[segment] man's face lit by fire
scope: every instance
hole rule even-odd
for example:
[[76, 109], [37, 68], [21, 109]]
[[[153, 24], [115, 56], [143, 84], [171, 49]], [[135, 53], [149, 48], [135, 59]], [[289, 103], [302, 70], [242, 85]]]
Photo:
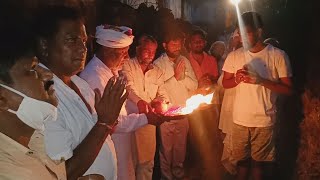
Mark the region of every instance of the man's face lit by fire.
[[189, 46], [191, 51], [194, 53], [198, 54], [202, 53], [206, 45], [206, 42], [201, 35], [197, 34], [196, 34], [192, 36], [191, 35], [190, 42], [190, 46]]
[[182, 39], [179, 39], [175, 40], [171, 40], [168, 42], [163, 44], [165, 50], [167, 54], [170, 58], [175, 58], [179, 57], [181, 53], [182, 43]]
[[153, 42], [149, 41], [142, 43], [141, 45], [137, 47], [136, 52], [138, 61], [142, 63], [143, 64], [150, 64], [153, 60], [155, 56], [157, 48], [157, 44]]
[[103, 56], [101, 57], [103, 58], [102, 61], [112, 70], [118, 71], [118, 70], [122, 69], [122, 67], [125, 62], [125, 61], [129, 59], [129, 53], [128, 55], [129, 46], [122, 48], [111, 48], [102, 46], [101, 48]]

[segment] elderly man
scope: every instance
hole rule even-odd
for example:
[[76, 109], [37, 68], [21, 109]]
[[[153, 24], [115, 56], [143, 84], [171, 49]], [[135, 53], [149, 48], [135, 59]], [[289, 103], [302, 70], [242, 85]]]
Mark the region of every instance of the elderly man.
[[[19, 15], [20, 9], [10, 8], [3, 3], [0, 12], [0, 34], [6, 35], [1, 38], [0, 55], [0, 153], [0, 179], [12, 180], [23, 179], [44, 180], [42, 179], [55, 180], [66, 180], [66, 176], [64, 163], [57, 165], [47, 157], [45, 152], [42, 132], [46, 121], [55, 121], [57, 116], [57, 102], [52, 85], [52, 78], [53, 74], [49, 71], [39, 66], [38, 60], [35, 56], [35, 50], [34, 46], [36, 38], [29, 23], [24, 22], [24, 17]], [[9, 15], [8, 9], [15, 10], [10, 20], [3, 18]], [[2, 7], [9, 8], [4, 10]]]
[[212, 43], [211, 48], [210, 46], [209, 52], [212, 56], [216, 58], [218, 66], [218, 72], [220, 76], [222, 73], [222, 68], [224, 63], [226, 52], [226, 47], [224, 42], [222, 41], [214, 41], [216, 42]]
[[[136, 57], [126, 61], [123, 68], [123, 72], [127, 78], [128, 82], [127, 90], [129, 91], [128, 102], [128, 106], [130, 105], [135, 106], [127, 109], [139, 108], [135, 110], [141, 113], [146, 112], [151, 105], [155, 105], [159, 108], [166, 106], [166, 102], [168, 99], [164, 86], [164, 74], [160, 69], [152, 64], [158, 45], [156, 40], [151, 36], [147, 35], [143, 35], [137, 40], [138, 44], [136, 48]], [[135, 171], [136, 179], [143, 180], [151, 180], [154, 164], [154, 158], [156, 147], [156, 137], [155, 126], [148, 125], [135, 131], [134, 135], [135, 145], [134, 156], [136, 160], [135, 167]], [[162, 109], [156, 109], [160, 111]]]
[[249, 168], [252, 167], [252, 173], [253, 179], [262, 179], [264, 175], [271, 176], [265, 179], [272, 179], [272, 169], [275, 158], [275, 148], [273, 127], [276, 119], [276, 101], [279, 94], [290, 95], [292, 84], [290, 78], [292, 74], [289, 60], [284, 51], [269, 45], [263, 43], [263, 24], [261, 16], [257, 13], [253, 12], [245, 12], [241, 17], [245, 28], [244, 47], [234, 51], [228, 56], [223, 67], [224, 75], [222, 83], [225, 88], [235, 88], [235, 92], [233, 110], [232, 145], [232, 157], [237, 165], [238, 169], [238, 179], [248, 179], [250, 173]]
[[[95, 55], [88, 64], [85, 69], [81, 72], [80, 77], [87, 81], [91, 88], [103, 90], [105, 87], [108, 80], [113, 76], [119, 76], [118, 72], [121, 70], [124, 63], [128, 58], [128, 52], [129, 46], [133, 41], [132, 29], [123, 26], [101, 25], [96, 28], [96, 34], [97, 50]], [[118, 160], [118, 180], [125, 180], [134, 179], [134, 172], [131, 145], [132, 132], [142, 126], [149, 124], [157, 125], [162, 123], [164, 119], [161, 119], [149, 109], [146, 113], [148, 120], [144, 114], [132, 114], [128, 115], [125, 108], [122, 108], [119, 119], [125, 118], [128, 125], [129, 125], [135, 128], [129, 128], [122, 125], [115, 127], [115, 133], [111, 136], [114, 143]]]
[[[192, 93], [197, 87], [197, 79], [195, 75], [188, 59], [181, 55], [181, 51], [183, 36], [179, 31], [173, 31], [165, 35], [163, 46], [166, 51], [153, 63], [164, 72], [164, 86], [167, 92], [169, 99], [173, 106], [183, 106]], [[163, 179], [171, 179], [184, 177], [184, 172], [183, 165], [185, 157], [188, 128], [188, 120], [186, 118], [164, 123], [160, 127], [161, 144], [160, 151], [161, 174]]]
[[216, 59], [212, 56], [207, 54], [204, 50], [204, 49], [206, 45], [206, 34], [204, 31], [200, 30], [194, 30], [190, 36], [189, 45], [190, 52], [189, 53], [189, 59], [198, 81], [198, 87], [200, 88], [209, 86], [216, 82], [218, 78], [218, 68]]
[[41, 61], [45, 66], [53, 71], [54, 75], [55, 88], [59, 102], [58, 111], [58, 118], [56, 122], [47, 122], [46, 127], [45, 136], [47, 153], [53, 160], [66, 160], [66, 166], [68, 179], [76, 179], [81, 176], [91, 174], [97, 174], [102, 175], [104, 179], [113, 180], [117, 180], [117, 161], [113, 143], [109, 135], [117, 124], [117, 130], [128, 131], [134, 130], [147, 124], [148, 120], [147, 117], [155, 122], [160, 118], [151, 113], [138, 115], [132, 115], [133, 119], [127, 120], [129, 118], [123, 117], [118, 118], [119, 112], [128, 94], [122, 95], [125, 87], [124, 81], [120, 77], [116, 82], [114, 77], [107, 83], [106, 88], [92, 90], [88, 84], [76, 74], [83, 70], [86, 57], [86, 44], [87, 36], [81, 15], [74, 8], [55, 6], [53, 7], [44, 9], [42, 13], [38, 15], [37, 28], [39, 38], [38, 42], [39, 54]]

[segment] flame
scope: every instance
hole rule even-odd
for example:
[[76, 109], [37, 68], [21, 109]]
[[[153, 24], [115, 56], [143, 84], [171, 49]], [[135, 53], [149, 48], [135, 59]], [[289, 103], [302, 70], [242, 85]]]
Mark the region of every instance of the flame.
[[196, 109], [202, 104], [211, 104], [211, 103], [213, 96], [214, 93], [213, 93], [206, 95], [198, 94], [190, 97], [186, 102], [186, 106], [181, 109], [180, 112], [182, 114], [189, 114], [193, 112]]
[[186, 115], [191, 113], [201, 105], [204, 104], [211, 104], [211, 103], [213, 96], [214, 93], [212, 93], [207, 95], [197, 94], [195, 95], [186, 100], [186, 105], [185, 107], [177, 106], [172, 106], [163, 114], [169, 116], [182, 115]]

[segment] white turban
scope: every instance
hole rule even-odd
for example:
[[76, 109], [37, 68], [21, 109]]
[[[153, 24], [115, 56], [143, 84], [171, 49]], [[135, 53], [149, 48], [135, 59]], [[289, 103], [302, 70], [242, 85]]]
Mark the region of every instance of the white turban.
[[132, 34], [132, 29], [124, 26], [123, 26], [102, 25], [96, 27], [96, 32], [95, 36], [97, 40], [95, 41], [99, 44], [106, 47], [115, 48], [123, 48], [128, 46], [132, 44], [134, 36]]

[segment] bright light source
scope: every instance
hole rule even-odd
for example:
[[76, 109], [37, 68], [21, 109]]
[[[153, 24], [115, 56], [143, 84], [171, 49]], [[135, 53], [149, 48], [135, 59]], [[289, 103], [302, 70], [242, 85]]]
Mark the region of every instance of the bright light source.
[[232, 4], [234, 4], [236, 7], [240, 2], [242, 0], [230, 0]]

